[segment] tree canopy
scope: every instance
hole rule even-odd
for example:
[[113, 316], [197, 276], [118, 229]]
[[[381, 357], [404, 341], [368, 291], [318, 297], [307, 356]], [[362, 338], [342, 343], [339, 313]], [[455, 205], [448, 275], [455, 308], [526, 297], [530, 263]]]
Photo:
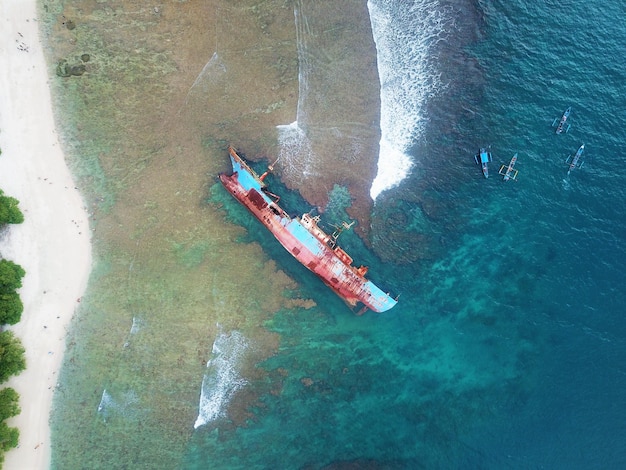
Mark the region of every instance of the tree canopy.
[[[22, 282], [25, 272], [22, 267], [8, 260], [0, 259], [0, 325], [17, 323], [20, 319], [23, 309], [23, 305], [17, 291], [22, 286]], [[0, 389], [0, 468], [4, 460], [4, 451], [17, 447], [19, 438], [19, 429], [7, 426], [6, 420], [20, 413], [18, 392], [11, 388]], [[5, 382], [10, 377], [19, 373], [26, 368], [25, 351], [20, 340], [10, 331], [0, 331], [0, 383]], [[19, 202], [17, 199], [7, 196], [0, 189], [0, 227], [7, 224], [16, 224], [24, 222], [24, 217], [18, 206]]]
[[0, 293], [0, 325], [8, 324], [13, 325], [20, 321], [23, 310], [23, 304], [19, 295], [16, 291], [12, 293]]
[[19, 400], [19, 394], [12, 388], [5, 388], [0, 391], [0, 421], [2, 421], [17, 415], [20, 413]]
[[9, 224], [18, 224], [24, 222], [24, 217], [18, 206], [19, 202], [18, 200], [12, 197], [4, 195], [4, 193], [0, 188], [0, 225]]
[[10, 293], [15, 291], [23, 285], [21, 281], [25, 274], [25, 272], [23, 268], [10, 260], [2, 259], [0, 261], [0, 293]]
[[[19, 436], [19, 430], [16, 428], [11, 428], [4, 421], [0, 423], [0, 450], [4, 452], [13, 448], [17, 447]], [[2, 454], [1, 458], [4, 460], [4, 456]]]
[[10, 377], [19, 373], [24, 370], [26, 366], [25, 355], [25, 351], [19, 339], [10, 331], [2, 331], [0, 334], [0, 383], [4, 383]]
[[26, 274], [23, 268], [9, 260], [2, 259], [0, 262], [0, 325], [9, 324], [15, 324], [20, 321], [23, 310], [23, 304], [16, 290], [22, 286], [22, 277]]

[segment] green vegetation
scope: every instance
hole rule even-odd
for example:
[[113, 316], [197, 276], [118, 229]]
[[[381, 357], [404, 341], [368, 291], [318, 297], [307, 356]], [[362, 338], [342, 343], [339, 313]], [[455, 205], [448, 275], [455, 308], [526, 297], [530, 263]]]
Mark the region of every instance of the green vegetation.
[[[5, 422], [0, 422], [0, 450], [3, 453], [12, 448], [17, 447], [19, 436], [19, 430], [16, 428], [12, 428], [8, 426]], [[2, 453], [0, 456], [0, 463], [4, 462], [4, 456]]]
[[19, 395], [14, 389], [10, 388], [7, 388], [0, 390], [0, 422], [14, 416], [18, 415], [21, 411], [19, 407]]
[[19, 339], [14, 336], [13, 332], [9, 331], [2, 331], [0, 334], [0, 383], [6, 382], [12, 375], [16, 375], [25, 369], [26, 364], [24, 355], [25, 351]]
[[[20, 413], [19, 403], [19, 396], [17, 392], [11, 388], [0, 389], [0, 465], [4, 460], [4, 452], [17, 446], [19, 437], [19, 430], [8, 426], [5, 420]], [[25, 369], [26, 364], [24, 355], [25, 351], [19, 339], [14, 336], [12, 332], [3, 330], [0, 334], [0, 383], [4, 383], [10, 377], [18, 374]]]
[[25, 274], [24, 268], [8, 260], [2, 259], [0, 262], [0, 324], [16, 324], [20, 320], [23, 309], [23, 305], [18, 293], [16, 291], [20, 288], [22, 284], [21, 280]]
[[0, 294], [0, 324], [16, 324], [20, 320], [23, 309], [23, 305], [19, 296], [16, 292], [11, 293]]
[[5, 421], [10, 418], [19, 414], [20, 413], [19, 402], [19, 395], [13, 388], [6, 388], [1, 390], [0, 391], [0, 464], [3, 460], [3, 453], [8, 450], [17, 446], [19, 435], [19, 430], [8, 426]]
[[4, 193], [0, 188], [0, 226], [7, 224], [16, 224], [24, 222], [24, 217], [18, 206], [19, 201], [15, 198], [4, 195]]
[[[9, 260], [0, 259], [0, 325], [13, 324], [19, 322], [23, 309], [23, 305], [17, 290], [22, 286], [22, 282], [25, 272], [23, 268]], [[4, 452], [18, 446], [19, 430], [8, 426], [6, 420], [20, 413], [18, 392], [11, 388], [0, 389], [0, 467], [4, 460]], [[18, 374], [26, 368], [25, 351], [19, 339], [15, 337], [11, 331], [0, 331], [0, 383], [4, 383], [12, 376]], [[24, 217], [18, 206], [18, 199], [7, 196], [0, 189], [0, 227], [9, 224], [15, 224], [24, 222]]]

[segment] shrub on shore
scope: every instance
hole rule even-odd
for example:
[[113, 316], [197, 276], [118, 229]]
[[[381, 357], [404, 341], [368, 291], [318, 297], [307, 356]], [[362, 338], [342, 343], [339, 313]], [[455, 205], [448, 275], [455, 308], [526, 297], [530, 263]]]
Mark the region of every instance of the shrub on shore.
[[[11, 388], [0, 389], [0, 465], [4, 460], [4, 452], [18, 445], [19, 433], [19, 429], [10, 427], [5, 423], [7, 419], [20, 413], [18, 392]], [[19, 338], [15, 337], [11, 331], [2, 331], [0, 334], [0, 383], [4, 383], [10, 376], [20, 374], [25, 368], [25, 351]]]
[[20, 413], [19, 400], [19, 395], [14, 389], [10, 388], [5, 388], [0, 391], [0, 421], [2, 421], [17, 415]]
[[19, 202], [18, 200], [12, 197], [4, 195], [4, 193], [0, 188], [0, 225], [11, 224], [18, 224], [24, 222], [24, 217], [18, 206]]
[[10, 427], [4, 421], [0, 423], [0, 465], [4, 460], [4, 453], [12, 448], [17, 447], [19, 436], [19, 429]]
[[23, 305], [17, 291], [22, 285], [22, 279], [25, 273], [23, 268], [9, 260], [1, 259], [0, 262], [0, 325], [11, 324], [15, 324], [20, 321], [23, 310]]
[[12, 331], [4, 331], [0, 332], [0, 383], [6, 382], [11, 376], [16, 375], [23, 371], [26, 367], [25, 356], [25, 351], [19, 338], [15, 337]]
[[[0, 259], [0, 325], [19, 323], [23, 309], [23, 305], [17, 291], [22, 285], [22, 279], [26, 272], [22, 267], [8, 260]], [[19, 429], [7, 425], [6, 420], [20, 413], [19, 400], [19, 395], [13, 388], [5, 388], [0, 391], [0, 468], [4, 460], [4, 453], [12, 448], [17, 447], [19, 438]], [[20, 340], [9, 331], [0, 331], [0, 383], [5, 382], [10, 377], [19, 373], [25, 369], [25, 352]], [[9, 224], [15, 224], [24, 222], [24, 217], [18, 206], [19, 200], [8, 196], [0, 189], [0, 227]]]
[[19, 406], [19, 395], [13, 388], [7, 388], [0, 390], [0, 465], [4, 460], [4, 452], [17, 446], [19, 437], [19, 430], [8, 426], [5, 421], [10, 418], [19, 414], [21, 410]]

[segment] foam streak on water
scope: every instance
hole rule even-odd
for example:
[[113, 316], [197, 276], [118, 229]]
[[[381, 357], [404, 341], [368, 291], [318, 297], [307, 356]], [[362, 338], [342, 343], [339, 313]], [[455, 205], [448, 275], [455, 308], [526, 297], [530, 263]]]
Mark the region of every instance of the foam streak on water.
[[129, 334], [131, 336], [137, 333], [141, 327], [142, 321], [138, 318], [134, 316], [133, 315], [131, 327]]
[[308, 48], [308, 39], [311, 34], [306, 16], [303, 11], [302, 1], [298, 0], [295, 5], [294, 10], [299, 67], [298, 74], [299, 85], [296, 121], [288, 125], [277, 126], [279, 143], [279, 155], [284, 171], [292, 173], [306, 175], [310, 172], [310, 163], [313, 156], [310, 142], [303, 127], [306, 127], [307, 119], [305, 112], [309, 91], [308, 79], [311, 69], [311, 63]]
[[101, 399], [98, 406], [97, 411], [105, 423], [109, 418], [116, 416], [120, 416], [128, 418], [133, 418], [135, 415], [137, 405], [139, 401], [138, 397], [134, 390], [129, 390], [122, 392], [118, 392], [116, 398], [105, 388], [102, 393]]
[[205, 65], [188, 90], [186, 95], [184, 104], [186, 105], [189, 101], [190, 97], [195, 93], [206, 94], [210, 93], [209, 87], [216, 84], [219, 80], [223, 78], [227, 71], [226, 65], [216, 51]]
[[435, 94], [440, 87], [438, 73], [429, 58], [432, 46], [442, 39], [451, 21], [437, 0], [409, 0], [402, 8], [398, 8], [398, 2], [391, 0], [369, 0], [368, 5], [374, 40], [376, 45], [378, 69], [381, 86], [381, 135], [378, 172], [370, 190], [370, 195], [374, 200], [383, 191], [396, 185], [407, 176], [412, 167], [411, 157], [406, 153], [417, 142], [423, 132], [427, 118], [424, 114], [424, 107], [427, 99]]
[[223, 415], [230, 400], [236, 391], [245, 385], [246, 381], [239, 374], [238, 370], [248, 345], [246, 338], [240, 333], [235, 330], [228, 334], [220, 333], [217, 337], [212, 348], [212, 356], [207, 363], [207, 370], [203, 378], [199, 406], [199, 413], [194, 425], [195, 429], [213, 421]]
[[207, 80], [211, 81], [226, 72], [226, 65], [222, 61], [217, 52], [214, 52], [211, 58], [205, 65], [202, 70], [196, 78], [189, 90], [190, 91], [196, 87], [199, 84]]

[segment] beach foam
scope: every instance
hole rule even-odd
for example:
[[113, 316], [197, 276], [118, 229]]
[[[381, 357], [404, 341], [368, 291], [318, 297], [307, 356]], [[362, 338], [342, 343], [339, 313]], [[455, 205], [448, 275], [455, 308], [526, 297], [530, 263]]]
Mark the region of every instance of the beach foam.
[[311, 171], [311, 163], [314, 156], [309, 139], [302, 128], [298, 125], [298, 121], [288, 125], [283, 125], [277, 126], [278, 131], [279, 157], [283, 168], [293, 176], [301, 175], [300, 178], [310, 175]]
[[378, 173], [371, 187], [370, 194], [373, 200], [383, 191], [395, 186], [407, 176], [413, 165], [408, 152], [422, 136], [427, 118], [424, 113], [424, 107], [428, 99], [439, 91], [441, 85], [436, 67], [428, 60], [432, 46], [442, 38], [448, 26], [446, 14], [435, 0], [415, 0], [406, 8], [398, 8], [397, 3], [389, 0], [368, 0], [368, 6], [374, 39], [377, 51], [377, 60], [381, 90], [381, 136], [378, 166]]
[[296, 113], [296, 120], [290, 124], [278, 126], [279, 155], [285, 171], [291, 176], [295, 178], [298, 183], [302, 181], [302, 177], [311, 174], [311, 163], [314, 157], [310, 141], [306, 133], [307, 120], [306, 105], [309, 94], [309, 77], [311, 66], [308, 50], [308, 39], [311, 34], [306, 17], [303, 12], [300, 0], [294, 8], [297, 50], [298, 54], [298, 97]]
[[194, 424], [194, 429], [207, 424], [224, 415], [227, 406], [234, 394], [248, 382], [239, 375], [239, 368], [245, 352], [249, 345], [245, 337], [237, 331], [233, 331], [228, 334], [220, 333], [215, 340], [212, 349], [212, 356], [207, 363], [207, 369], [202, 382], [198, 416]]

